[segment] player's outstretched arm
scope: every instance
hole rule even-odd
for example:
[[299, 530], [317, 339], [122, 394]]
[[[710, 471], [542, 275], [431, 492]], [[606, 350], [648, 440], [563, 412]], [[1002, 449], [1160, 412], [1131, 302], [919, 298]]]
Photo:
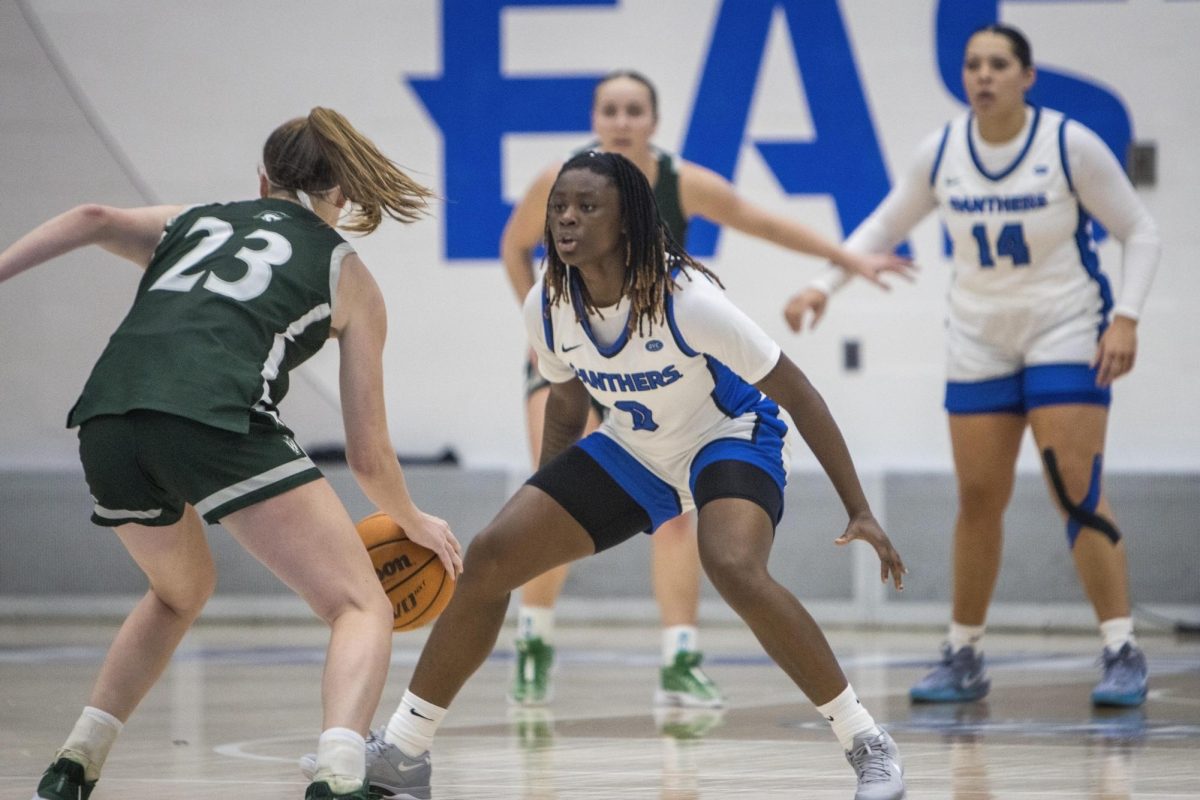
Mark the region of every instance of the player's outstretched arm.
[[843, 436], [822, 398], [803, 373], [786, 355], [781, 353], [775, 368], [755, 386], [785, 408], [792, 417], [801, 436], [817, 458], [836, 489], [850, 518], [849, 524], [841, 536], [834, 541], [838, 544], [845, 544], [856, 539], [866, 541], [874, 547], [881, 561], [881, 580], [886, 582], [890, 577], [897, 589], [902, 589], [905, 570], [902, 560], [887, 535], [873, 516]]
[[885, 290], [891, 289], [881, 277], [886, 273], [895, 273], [909, 279], [912, 268], [911, 260], [891, 252], [861, 253], [850, 250], [811, 228], [791, 218], [771, 212], [740, 195], [725, 178], [710, 170], [685, 161], [679, 173], [686, 212], [698, 214], [713, 221], [794, 251], [826, 259], [853, 274], [864, 278]]
[[461, 546], [445, 520], [421, 511], [412, 500], [393, 447], [388, 428], [384, 395], [382, 356], [387, 327], [384, 301], [378, 286], [357, 255], [348, 255], [342, 265], [334, 330], [340, 346], [340, 392], [345, 432], [347, 463], [367, 498], [403, 528], [411, 540], [435, 552], [451, 576], [456, 578], [462, 571]]
[[97, 204], [84, 204], [76, 207], [41, 224], [20, 238], [0, 254], [0, 282], [81, 247], [96, 244], [145, 268], [150, 260], [167, 221], [183, 210], [183, 206], [159, 206], [123, 209]]

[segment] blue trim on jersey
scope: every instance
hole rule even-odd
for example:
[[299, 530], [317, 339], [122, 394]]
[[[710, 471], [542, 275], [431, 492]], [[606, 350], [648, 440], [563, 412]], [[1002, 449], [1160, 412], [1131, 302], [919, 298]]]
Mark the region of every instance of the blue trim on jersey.
[[1041, 113], [1041, 108], [1033, 105], [1034, 115], [1027, 139], [1020, 152], [1011, 164], [1000, 172], [994, 174], [987, 171], [978, 157], [971, 134], [971, 122], [974, 117], [972, 111], [968, 116], [965, 133], [971, 159], [980, 174], [992, 181], [1000, 181], [1013, 172], [1021, 163], [1029, 151], [1036, 135], [1040, 121]]
[[776, 413], [778, 407], [768, 398], [734, 371], [712, 356], [705, 354], [704, 359], [714, 382], [714, 388], [710, 394], [716, 406], [728, 417], [735, 418], [753, 410], [758, 410], [774, 408]]
[[1025, 368], [1023, 381], [1025, 404], [1028, 409], [1054, 405], [1079, 404], [1108, 406], [1111, 402], [1111, 388], [1098, 386], [1096, 382], [1098, 370], [1085, 363], [1034, 364]]
[[981, 381], [967, 382], [946, 382], [945, 408], [951, 414], [1008, 413], [1023, 414], [1032, 409], [1049, 406], [1075, 404], [1108, 406], [1111, 402], [1111, 388], [1096, 385], [1097, 370], [1085, 363], [1067, 363], [1031, 365], [1011, 375]]
[[651, 521], [650, 532], [682, 513], [682, 505], [676, 490], [649, 470], [613, 439], [597, 431], [590, 434], [579, 441], [578, 446], [598, 463], [628, 495], [644, 509]]
[[711, 464], [721, 461], [738, 461], [750, 464], [766, 472], [778, 486], [782, 495], [786, 486], [787, 476], [783, 464], [782, 453], [788, 426], [777, 416], [777, 409], [775, 413], [761, 413], [757, 415], [755, 434], [752, 440], [725, 438], [715, 440], [707, 444], [697, 453], [689, 468], [689, 488], [694, 494], [696, 478]]
[[1064, 116], [1059, 127], [1058, 136], [1058, 143], [1061, 165], [1062, 170], [1070, 191], [1074, 196], [1076, 192], [1071, 174], [1067, 152], [1065, 133], [1068, 119]]
[[1102, 301], [1100, 331], [1105, 327], [1108, 315], [1113, 306], [1113, 298], [1110, 283], [1100, 267], [1099, 258], [1091, 232], [1091, 217], [1081, 205], [1078, 206], [1079, 215], [1074, 237], [1081, 263], [1089, 276], [1096, 284]]
[[945, 149], [948, 141], [951, 128], [951, 123], [947, 123], [944, 129], [942, 138], [939, 144], [937, 152], [931, 169], [929, 181], [931, 187], [936, 186], [936, 178]]
[[[611, 358], [618, 355], [625, 345], [629, 341], [630, 335], [628, 324], [624, 327], [621, 334], [610, 346], [601, 345], [594, 335], [589, 321], [578, 285], [579, 280], [577, 270], [572, 269], [569, 274], [569, 285], [571, 293], [572, 303], [581, 322], [581, 326], [599, 354], [606, 358]], [[628, 313], [625, 321], [628, 323]]]
[[552, 353], [554, 349], [554, 334], [550, 311], [549, 293], [547, 284], [543, 283], [542, 303], [543, 329], [546, 346]]
[[[665, 312], [669, 329], [676, 344], [683, 353], [690, 357], [695, 357], [701, 354], [688, 345], [679, 329], [675, 318], [674, 311], [673, 294], [668, 292], [665, 303]], [[676, 273], [672, 273], [673, 278]]]
[[1006, 376], [980, 381], [964, 382], [948, 381], [946, 385], [944, 407], [951, 414], [1010, 413], [1023, 414], [1025, 409], [1022, 394], [1021, 372]]

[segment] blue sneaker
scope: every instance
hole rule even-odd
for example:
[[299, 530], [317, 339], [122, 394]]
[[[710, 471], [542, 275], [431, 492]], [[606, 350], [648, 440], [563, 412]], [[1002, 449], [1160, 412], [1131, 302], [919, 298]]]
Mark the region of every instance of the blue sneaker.
[[949, 644], [943, 646], [941, 664], [915, 684], [910, 690], [910, 697], [913, 702], [969, 702], [979, 700], [986, 696], [990, 688], [990, 681], [987, 677], [982, 653], [976, 654], [974, 648], [968, 645], [952, 653]]
[[1113, 653], [1106, 648], [1102, 651], [1101, 660], [1103, 671], [1102, 677], [1092, 692], [1092, 703], [1097, 706], [1133, 707], [1140, 706], [1145, 700], [1148, 691], [1147, 666], [1144, 652], [1127, 641], [1117, 652]]

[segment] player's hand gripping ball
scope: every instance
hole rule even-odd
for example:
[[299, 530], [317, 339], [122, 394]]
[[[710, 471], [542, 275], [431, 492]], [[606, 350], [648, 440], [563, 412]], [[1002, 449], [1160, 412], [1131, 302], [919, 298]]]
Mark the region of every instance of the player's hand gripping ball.
[[404, 530], [385, 514], [378, 512], [364, 518], [357, 523], [357, 530], [370, 556], [377, 575], [393, 607], [394, 631], [399, 632], [417, 629], [434, 621], [452, 598], [455, 584], [434, 552], [408, 538]]

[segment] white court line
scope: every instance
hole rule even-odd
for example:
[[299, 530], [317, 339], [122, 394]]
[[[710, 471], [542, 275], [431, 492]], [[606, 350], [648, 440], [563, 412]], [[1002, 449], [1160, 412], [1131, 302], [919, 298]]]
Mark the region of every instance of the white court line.
[[[303, 742], [309, 740], [308, 736], [299, 734], [291, 736], [284, 736], [254, 739], [214, 746], [213, 751], [219, 754], [230, 757], [262, 762], [298, 764], [298, 757], [287, 758], [278, 756], [269, 756], [246, 752], [245, 748], [255, 748], [259, 746], [283, 743], [297, 743], [298, 747], [303, 747]], [[315, 750], [315, 742], [311, 747]]]

